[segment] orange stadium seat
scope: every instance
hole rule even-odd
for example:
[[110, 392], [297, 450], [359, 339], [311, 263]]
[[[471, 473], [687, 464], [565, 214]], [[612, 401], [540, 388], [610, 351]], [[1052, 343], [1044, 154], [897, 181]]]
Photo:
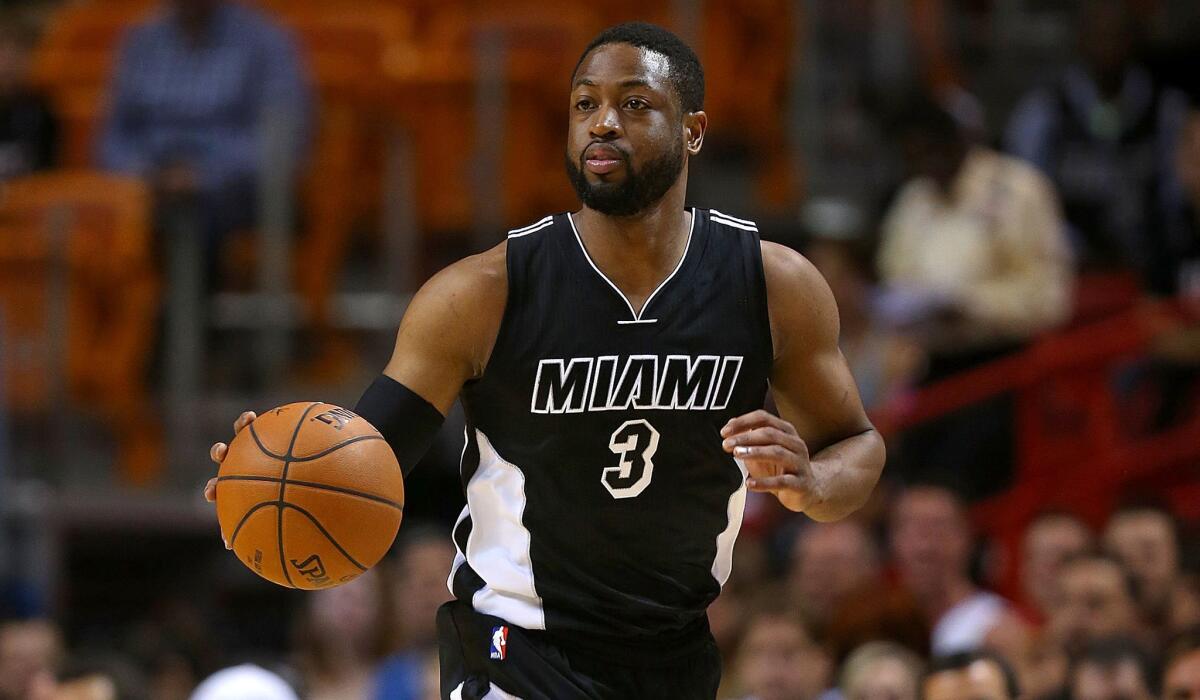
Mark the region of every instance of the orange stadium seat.
[[[82, 170], [65, 170], [25, 177], [9, 182], [0, 209], [0, 306], [4, 320], [4, 343], [10, 350], [3, 355], [7, 402], [15, 413], [38, 414], [54, 410], [51, 377], [62, 377], [67, 399], [104, 419], [119, 440], [121, 474], [131, 483], [147, 483], [162, 465], [161, 431], [150, 405], [146, 375], [159, 299], [157, 282], [150, 268], [149, 194], [137, 180]], [[63, 327], [55, 328], [56, 279], [64, 279], [67, 292]], [[60, 348], [60, 358], [46, 350]]]

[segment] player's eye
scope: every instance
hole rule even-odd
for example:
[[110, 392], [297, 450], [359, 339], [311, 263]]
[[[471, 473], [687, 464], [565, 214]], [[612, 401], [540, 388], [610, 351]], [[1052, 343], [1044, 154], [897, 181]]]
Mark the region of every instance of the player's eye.
[[646, 109], [650, 106], [645, 101], [639, 98], [632, 98], [626, 101], [625, 105], [627, 109], [638, 111]]
[[575, 109], [585, 111], [593, 108], [595, 103], [589, 98], [579, 98], [575, 103]]

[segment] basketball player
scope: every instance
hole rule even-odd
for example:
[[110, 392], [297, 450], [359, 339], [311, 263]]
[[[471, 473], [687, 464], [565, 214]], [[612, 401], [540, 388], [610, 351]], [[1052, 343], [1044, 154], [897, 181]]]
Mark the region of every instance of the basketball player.
[[[468, 503], [452, 532], [458, 551], [448, 583], [456, 599], [438, 613], [443, 698], [555, 699], [715, 698], [721, 664], [704, 613], [727, 578], [747, 490], [773, 493], [788, 508], [821, 521], [842, 518], [865, 502], [882, 469], [885, 448], [867, 418], [838, 345], [838, 316], [830, 290], [808, 261], [787, 248], [760, 241], [754, 223], [715, 211], [684, 207], [689, 159], [700, 152], [707, 127], [702, 67], [691, 49], [667, 30], [641, 23], [608, 28], [586, 48], [571, 80], [566, 168], [584, 207], [510, 231], [504, 243], [440, 271], [416, 294], [401, 323], [392, 359], [355, 409], [383, 432], [403, 465], [414, 465], [456, 398], [462, 399], [468, 421], [461, 468]], [[782, 418], [761, 411], [769, 382]], [[219, 463], [228, 449], [218, 442], [211, 455]], [[247, 412], [234, 425], [239, 431], [255, 417]]]

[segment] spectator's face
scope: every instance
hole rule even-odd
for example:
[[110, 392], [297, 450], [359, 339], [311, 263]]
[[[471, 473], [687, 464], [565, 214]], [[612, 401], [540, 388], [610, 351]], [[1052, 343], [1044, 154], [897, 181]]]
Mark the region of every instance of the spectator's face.
[[1003, 674], [994, 662], [980, 659], [961, 670], [946, 671], [930, 675], [924, 682], [924, 700], [1009, 700]]
[[340, 586], [311, 593], [312, 616], [314, 627], [332, 648], [347, 647], [361, 652], [369, 649], [379, 617], [379, 576], [373, 571], [368, 571], [352, 581]]
[[877, 559], [867, 532], [857, 523], [850, 521], [814, 524], [805, 529], [797, 540], [794, 552], [793, 565], [789, 574], [789, 591], [796, 597], [800, 608], [823, 624], [836, 610], [836, 606], [851, 592], [877, 577]]
[[847, 689], [846, 700], [918, 700], [918, 680], [904, 663], [896, 659], [884, 657], [876, 660], [864, 668], [851, 687]]
[[1078, 521], [1067, 517], [1049, 517], [1033, 523], [1025, 535], [1023, 550], [1022, 577], [1026, 595], [1044, 614], [1057, 607], [1062, 597], [1060, 580], [1060, 570], [1064, 561], [1087, 550], [1092, 538], [1084, 525]]
[[739, 650], [736, 664], [746, 692], [758, 700], [812, 700], [828, 687], [830, 664], [824, 653], [811, 641], [798, 623], [784, 617], [761, 617], [750, 624]]
[[1071, 700], [1151, 700], [1152, 697], [1138, 665], [1135, 661], [1126, 659], [1110, 667], [1094, 663], [1083, 662], [1074, 672], [1072, 681]]
[[1171, 524], [1163, 514], [1152, 512], [1131, 512], [1119, 515], [1111, 521], [1105, 533], [1104, 542], [1107, 549], [1125, 563], [1138, 582], [1142, 605], [1149, 611], [1156, 612], [1165, 607], [1179, 576], [1179, 563], [1175, 535]]
[[1163, 690], [1163, 700], [1200, 700], [1200, 650], [1194, 650], [1176, 659], [1167, 669], [1164, 677]]
[[1136, 606], [1125, 583], [1122, 569], [1112, 561], [1086, 559], [1073, 562], [1064, 567], [1062, 578], [1062, 604], [1051, 613], [1050, 628], [1069, 650], [1078, 650], [1083, 643], [1098, 638], [1132, 634], [1137, 622]]
[[397, 569], [396, 594], [396, 607], [400, 626], [403, 631], [406, 644], [410, 646], [426, 645], [433, 642], [436, 634], [435, 623], [437, 608], [450, 597], [446, 582], [455, 551], [447, 539], [429, 539], [411, 544], [406, 550]]
[[901, 495], [895, 507], [892, 528], [892, 548], [894, 557], [904, 583], [920, 598], [941, 594], [950, 583], [967, 575], [970, 542], [969, 527], [954, 496], [948, 492], [938, 488], [915, 488]]
[[25, 700], [33, 694], [33, 689], [38, 683], [51, 676], [59, 651], [58, 635], [54, 627], [45, 621], [36, 620], [25, 622], [13, 622], [0, 625], [0, 700]]

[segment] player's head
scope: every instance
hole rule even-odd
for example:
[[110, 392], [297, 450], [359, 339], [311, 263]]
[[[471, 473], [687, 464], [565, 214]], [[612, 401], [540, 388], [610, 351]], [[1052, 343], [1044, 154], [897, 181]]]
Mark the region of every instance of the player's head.
[[584, 205], [609, 216], [633, 216], [657, 204], [685, 173], [687, 157], [699, 153], [708, 121], [703, 111], [704, 75], [698, 57], [681, 39], [663, 28], [645, 23], [628, 23], [608, 28], [591, 41], [581, 56], [572, 77], [566, 165], [570, 181]]

